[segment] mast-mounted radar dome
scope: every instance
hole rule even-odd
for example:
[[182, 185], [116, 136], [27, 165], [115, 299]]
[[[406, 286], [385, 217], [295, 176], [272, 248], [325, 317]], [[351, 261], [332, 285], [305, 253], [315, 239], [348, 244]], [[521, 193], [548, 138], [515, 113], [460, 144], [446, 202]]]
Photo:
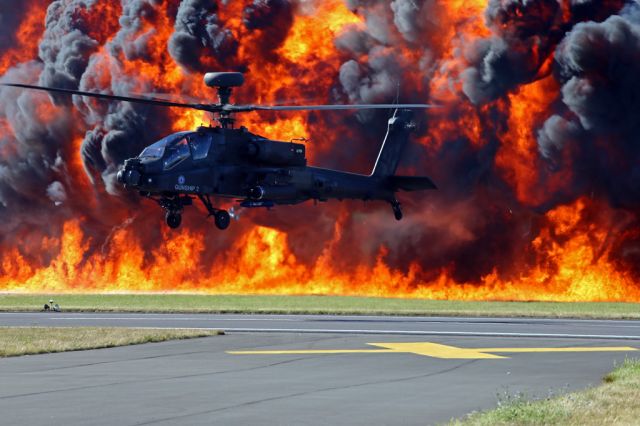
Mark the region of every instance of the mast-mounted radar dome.
[[238, 87], [243, 85], [245, 80], [243, 74], [238, 72], [212, 72], [205, 74], [204, 79], [205, 84], [210, 87], [215, 88], [221, 88]]

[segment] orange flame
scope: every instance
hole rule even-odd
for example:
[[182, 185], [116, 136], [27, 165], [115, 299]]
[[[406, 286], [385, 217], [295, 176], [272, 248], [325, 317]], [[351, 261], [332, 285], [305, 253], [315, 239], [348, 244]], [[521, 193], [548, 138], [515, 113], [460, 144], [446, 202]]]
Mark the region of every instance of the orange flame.
[[0, 75], [5, 73], [9, 68], [17, 63], [24, 62], [37, 56], [39, 39], [45, 28], [44, 24], [47, 6], [47, 2], [35, 1], [30, 4], [29, 13], [26, 13], [24, 19], [19, 26], [15, 35], [14, 45], [0, 57]]
[[[82, 231], [79, 219], [66, 222], [58, 254], [47, 267], [34, 268], [17, 250], [5, 257], [2, 264], [5, 273], [0, 279], [0, 288], [14, 292], [178, 292], [193, 292], [217, 294], [315, 294], [470, 300], [619, 301], [640, 302], [640, 291], [632, 277], [617, 270], [607, 258], [608, 252], [600, 253], [599, 248], [607, 237], [606, 232], [585, 221], [588, 199], [581, 199], [573, 204], [556, 208], [546, 215], [548, 225], [529, 246], [540, 259], [538, 266], [523, 272], [517, 279], [503, 280], [494, 272], [482, 278], [481, 283], [455, 283], [444, 269], [431, 281], [420, 281], [422, 272], [420, 265], [413, 263], [407, 272], [392, 269], [385, 263], [386, 249], [381, 247], [373, 267], [359, 265], [350, 271], [337, 271], [331, 265], [331, 246], [311, 265], [300, 262], [289, 248], [286, 234], [273, 228], [255, 227], [234, 243], [227, 252], [219, 255], [209, 267], [204, 267], [205, 235], [183, 230], [177, 235], [164, 231], [163, 243], [152, 252], [153, 263], [148, 264], [134, 229], [128, 228], [117, 230], [101, 253], [86, 257], [87, 250], [92, 242]], [[341, 224], [336, 224], [335, 243], [341, 239]], [[43, 247], [52, 245], [49, 240], [44, 240]]]
[[540, 128], [546, 118], [549, 106], [555, 99], [559, 90], [557, 82], [550, 77], [521, 87], [518, 92], [508, 96], [510, 112], [508, 125], [501, 137], [503, 142], [495, 158], [496, 165], [502, 172], [506, 180], [514, 186], [519, 201], [535, 205], [540, 203], [544, 198], [546, 194], [545, 190], [535, 186], [539, 180], [535, 165], [538, 161], [538, 154], [535, 131]]
[[330, 59], [335, 55], [333, 41], [346, 25], [362, 25], [362, 19], [348, 10], [342, 2], [333, 0], [321, 2], [316, 9], [307, 15], [298, 16], [284, 44], [280, 49], [280, 53], [283, 58], [293, 62], [306, 61], [311, 60], [315, 62]]

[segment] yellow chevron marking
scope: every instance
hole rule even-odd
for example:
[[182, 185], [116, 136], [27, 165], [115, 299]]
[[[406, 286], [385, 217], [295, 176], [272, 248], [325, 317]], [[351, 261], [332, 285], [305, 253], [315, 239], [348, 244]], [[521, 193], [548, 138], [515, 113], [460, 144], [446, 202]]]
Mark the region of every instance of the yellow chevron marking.
[[463, 348], [428, 342], [392, 342], [390, 343], [368, 343], [368, 345], [384, 348], [385, 349], [341, 349], [319, 350], [295, 350], [247, 351], [228, 351], [227, 353], [235, 355], [291, 355], [295, 354], [302, 355], [325, 354], [382, 354], [405, 353], [443, 359], [501, 359], [508, 358], [494, 353], [548, 353], [571, 352], [604, 352], [637, 351], [638, 349], [631, 347], [601, 347], [527, 348]]

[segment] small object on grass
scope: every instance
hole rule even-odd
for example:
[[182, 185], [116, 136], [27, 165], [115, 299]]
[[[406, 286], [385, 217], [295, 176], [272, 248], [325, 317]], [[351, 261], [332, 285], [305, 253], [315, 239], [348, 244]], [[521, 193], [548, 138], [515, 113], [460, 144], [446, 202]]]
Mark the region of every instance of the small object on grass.
[[55, 304], [53, 299], [50, 299], [48, 304], [45, 304], [43, 308], [44, 311], [48, 311], [61, 312], [61, 310], [59, 304], [56, 303]]

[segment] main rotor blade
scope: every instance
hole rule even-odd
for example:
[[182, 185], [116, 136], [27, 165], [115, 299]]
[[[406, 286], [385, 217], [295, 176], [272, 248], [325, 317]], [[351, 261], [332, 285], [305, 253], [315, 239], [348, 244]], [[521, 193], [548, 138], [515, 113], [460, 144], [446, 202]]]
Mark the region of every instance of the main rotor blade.
[[307, 111], [354, 110], [387, 109], [423, 109], [438, 108], [440, 105], [424, 104], [362, 104], [348, 105], [339, 104], [335, 105], [326, 105], [276, 106], [244, 105], [233, 105], [223, 106], [224, 110], [235, 112], [258, 111]]
[[44, 91], [52, 93], [59, 93], [69, 95], [76, 95], [90, 97], [110, 101], [120, 101], [160, 106], [169, 107], [187, 108], [215, 112], [221, 111], [221, 107], [217, 105], [196, 104], [192, 104], [168, 101], [153, 98], [131, 97], [73, 90], [15, 83], [0, 83], [0, 85], [19, 88], [34, 90]]
[[149, 98], [154, 100], [194, 104], [209, 105], [206, 100], [192, 96], [187, 95], [183, 94], [159, 93], [155, 92], [145, 92], [135, 94], [144, 98]]
[[43, 91], [68, 95], [75, 95], [89, 97], [109, 101], [120, 101], [143, 104], [167, 107], [173, 107], [193, 109], [211, 112], [228, 113], [256, 111], [319, 111], [342, 110], [397, 109], [426, 109], [439, 107], [438, 105], [424, 104], [380, 104], [334, 105], [302, 105], [298, 106], [284, 105], [265, 106], [257, 105], [227, 105], [192, 103], [185, 103], [159, 99], [151, 97], [133, 97], [65, 89], [15, 83], [0, 83], [1, 86], [13, 87], [26, 89]]

